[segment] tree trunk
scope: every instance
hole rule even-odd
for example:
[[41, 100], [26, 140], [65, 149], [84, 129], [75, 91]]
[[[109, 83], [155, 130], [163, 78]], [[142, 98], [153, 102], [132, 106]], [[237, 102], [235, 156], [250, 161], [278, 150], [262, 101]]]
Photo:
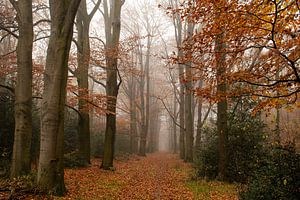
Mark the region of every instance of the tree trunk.
[[[200, 153], [201, 149], [202, 129], [202, 110], [203, 98], [201, 97], [199, 97], [198, 102], [198, 110], [197, 129], [196, 139], [195, 150], [195, 157], [198, 161]], [[203, 81], [201, 80], [199, 80], [199, 88], [201, 89], [203, 85]]]
[[116, 131], [116, 106], [119, 87], [117, 78], [118, 74], [118, 49], [120, 33], [121, 25], [120, 17], [122, 4], [121, 0], [114, 0], [111, 6], [111, 16], [108, 16], [107, 8], [107, 1], [104, 1], [104, 5], [106, 10], [105, 24], [106, 36], [106, 61], [107, 69], [106, 90], [106, 94], [108, 98], [108, 102], [107, 109], [108, 113], [106, 115], [106, 125], [104, 147], [104, 153], [101, 168], [108, 170], [113, 169], [114, 147]]
[[63, 195], [66, 191], [64, 183], [63, 155], [64, 133], [64, 109], [66, 94], [66, 87], [68, 72], [68, 59], [73, 33], [73, 23], [80, 1], [81, 0], [75, 0], [71, 2], [66, 0], [50, 0], [51, 32], [47, 53], [46, 65], [44, 77], [44, 87], [41, 114], [41, 133], [40, 156], [39, 160], [37, 181], [40, 190], [48, 193], [52, 193], [56, 195]]
[[[192, 71], [191, 67], [191, 63], [190, 62], [186, 64], [185, 75], [186, 81], [185, 88], [186, 86], [185, 97], [185, 142], [186, 146], [185, 149], [185, 161], [190, 162], [194, 161], [193, 160], [193, 149], [194, 131], [193, 127], [194, 125], [193, 116], [192, 105], [193, 97], [192, 99], [193, 92], [192, 94], [193, 84]], [[187, 32], [188, 38], [187, 37], [188, 41], [192, 36], [193, 32], [193, 25], [189, 23]], [[190, 56], [189, 54], [191, 54], [190, 50], [188, 50], [187, 55]]]
[[80, 114], [79, 122], [78, 126], [79, 146], [79, 156], [81, 160], [85, 162], [85, 164], [90, 164], [90, 120], [89, 112], [86, 108], [88, 103], [86, 99], [89, 94], [88, 88], [89, 90], [88, 79], [88, 73], [90, 58], [89, 30], [90, 20], [87, 11], [86, 0], [82, 0], [79, 7], [77, 14], [77, 18], [76, 23], [78, 32], [77, 47], [77, 60], [78, 66], [75, 75], [77, 79], [79, 89], [78, 94], [79, 100], [78, 107]]
[[133, 75], [131, 75], [130, 86], [130, 124], [130, 141], [131, 153], [137, 153], [138, 151], [138, 141], [137, 129], [137, 125], [136, 106], [136, 83], [134, 79]]
[[[147, 40], [147, 48], [145, 64], [145, 73], [144, 75], [146, 79], [146, 94], [145, 106], [140, 106], [144, 109], [145, 109], [143, 118], [144, 118], [143, 124], [142, 127], [141, 141], [140, 146], [140, 150], [139, 154], [142, 156], [146, 156], [146, 151], [147, 139], [149, 128], [150, 100], [150, 78], [149, 74], [150, 60], [150, 53], [151, 41], [151, 37], [152, 36], [148, 35]], [[141, 83], [143, 84], [141, 88], [141, 93], [143, 101], [142, 105], [143, 103], [144, 105], [144, 85], [145, 83]], [[147, 25], [149, 25], [148, 22], [147, 20]], [[147, 26], [148, 28], [150, 27], [148, 26]]]
[[11, 1], [17, 12], [17, 19], [19, 30], [19, 35], [17, 49], [17, 82], [15, 90], [15, 128], [14, 139], [13, 154], [11, 172], [11, 179], [19, 176], [24, 175], [29, 173], [31, 168], [31, 159], [30, 155], [32, 132], [32, 58], [33, 36], [33, 28], [32, 5], [32, 0], [16, 1]]
[[[179, 138], [179, 142], [180, 158], [183, 159], [185, 158], [185, 107], [185, 97], [184, 95], [185, 91], [185, 87], [183, 82], [184, 76], [184, 65], [178, 64], [178, 77], [180, 85], [180, 89], [179, 94], [180, 98], [179, 107], [179, 121], [180, 127]], [[177, 14], [176, 14], [173, 19], [174, 19], [173, 24], [174, 24], [176, 40], [178, 52], [178, 57], [179, 61], [183, 56], [183, 52], [181, 48], [182, 44], [182, 24], [181, 17]], [[179, 7], [178, 2], [179, 4], [178, 0], [174, 0], [175, 5], [173, 5], [173, 0], [170, 1], [175, 9]]]
[[[173, 153], [176, 154], [177, 152], [177, 124], [176, 126], [175, 122], [172, 123], [173, 127], [172, 126], [173, 130], [173, 145], [174, 143], [173, 149]], [[173, 112], [174, 120], [178, 121], [177, 120], [177, 107], [176, 92], [175, 94], [176, 90], [173, 91], [175, 91], [174, 94], [173, 108]]]
[[227, 153], [228, 127], [227, 120], [228, 122], [227, 109], [227, 101], [226, 94], [227, 90], [226, 79], [225, 52], [222, 52], [224, 48], [224, 44], [222, 42], [222, 34], [217, 36], [216, 43], [216, 48], [217, 82], [217, 95], [219, 96], [220, 100], [217, 104], [217, 122], [218, 144], [219, 153], [218, 170], [218, 179], [222, 180], [226, 180], [227, 157]]
[[[192, 90], [192, 84], [191, 80], [188, 80], [186, 84], [185, 103], [185, 147], [185, 161], [190, 162], [194, 161], [193, 160], [193, 126], [192, 107], [192, 93], [191, 88]], [[192, 76], [190, 67], [189, 69], [188, 67], [186, 70], [186, 75], [187, 77], [191, 77]]]

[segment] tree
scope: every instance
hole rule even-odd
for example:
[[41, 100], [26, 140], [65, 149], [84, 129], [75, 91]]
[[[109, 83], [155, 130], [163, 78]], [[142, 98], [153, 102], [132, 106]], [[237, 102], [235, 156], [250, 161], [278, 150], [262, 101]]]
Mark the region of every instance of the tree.
[[80, 159], [87, 163], [90, 163], [90, 116], [87, 108], [89, 103], [87, 99], [89, 94], [88, 75], [90, 59], [90, 46], [89, 31], [90, 23], [99, 6], [102, 0], [98, 0], [90, 14], [88, 14], [87, 9], [86, 0], [82, 0], [79, 7], [77, 14], [76, 26], [78, 31], [77, 36], [77, 60], [78, 66], [75, 72], [75, 75], [77, 79], [79, 89], [78, 92], [78, 98], [79, 100], [78, 107], [80, 114], [79, 122], [78, 126], [79, 144], [79, 155]]
[[[141, 137], [140, 144], [139, 155], [144, 156], [146, 156], [146, 150], [147, 138], [149, 130], [149, 126], [150, 102], [150, 78], [149, 74], [150, 60], [151, 42], [152, 42], [149, 28], [149, 20], [148, 18], [146, 19], [148, 35], [147, 36], [147, 44], [146, 59], [144, 64], [142, 59], [143, 55], [141, 49], [140, 55], [141, 71], [145, 74], [141, 76], [140, 87], [141, 108], [141, 113], [142, 111], [141, 118], [141, 124], [142, 122], [141, 129]], [[144, 87], [146, 83], [146, 101], [145, 100]], [[146, 82], [145, 81], [146, 78]]]
[[68, 57], [73, 34], [73, 26], [74, 20], [80, 1], [80, 0], [69, 1], [67, 0], [50, 0], [51, 32], [47, 53], [46, 65], [44, 77], [44, 85], [41, 114], [41, 133], [40, 156], [38, 166], [38, 171], [37, 182], [41, 191], [50, 192], [60, 196], [65, 193], [63, 161], [64, 115], [64, 109], [66, 94], [66, 88], [68, 72]]
[[[188, 61], [185, 65], [185, 104], [184, 108], [185, 112], [185, 160], [189, 162], [193, 162], [193, 155], [194, 135], [194, 120], [192, 111], [193, 91], [193, 83], [192, 66], [192, 62]], [[187, 34], [186, 43], [191, 43], [191, 39], [193, 34], [194, 28], [194, 26], [192, 22], [188, 22]], [[185, 57], [189, 58], [191, 59], [193, 55], [191, 51], [187, 48], [185, 52]], [[186, 45], [191, 47], [191, 44]]]
[[14, 142], [11, 175], [12, 178], [20, 176], [29, 173], [31, 169], [31, 161], [30, 152], [31, 148], [32, 128], [32, 66], [32, 58], [33, 36], [33, 28], [32, 5], [32, 0], [27, 0], [21, 1], [9, 0], [14, 7], [17, 12], [17, 20], [19, 31], [17, 49], [17, 82], [15, 90], [15, 125]]
[[[179, 144], [180, 154], [180, 158], [184, 159], [185, 157], [185, 147], [186, 149], [185, 142], [185, 99], [184, 92], [185, 94], [185, 89], [183, 81], [184, 70], [184, 66], [182, 63], [178, 62], [178, 73], [179, 77], [178, 77], [180, 84], [180, 91], [179, 98], [180, 96], [179, 109], [179, 113], [180, 129]], [[175, 35], [177, 47], [177, 56], [178, 60], [182, 59], [183, 55], [182, 42], [183, 44], [183, 26], [180, 14], [178, 12], [174, 12], [173, 16], [172, 16], [174, 28], [175, 30]], [[171, 0], [170, 3], [172, 9], [179, 9], [179, 1], [177, 0]]]
[[102, 168], [107, 170], [113, 168], [114, 147], [116, 131], [116, 105], [119, 88], [121, 81], [118, 84], [118, 59], [119, 43], [121, 24], [120, 18], [122, 5], [124, 2], [120, 0], [116, 0], [111, 3], [109, 8], [107, 0], [103, 1], [104, 10], [105, 30], [106, 44], [105, 48], [106, 68], [107, 75], [106, 84], [106, 94], [108, 97], [106, 120], [106, 125], [104, 147], [104, 153], [101, 168]]

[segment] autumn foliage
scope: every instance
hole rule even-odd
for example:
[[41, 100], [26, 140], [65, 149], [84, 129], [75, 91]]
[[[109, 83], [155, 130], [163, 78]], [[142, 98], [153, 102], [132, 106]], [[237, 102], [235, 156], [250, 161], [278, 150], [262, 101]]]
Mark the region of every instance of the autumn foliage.
[[[200, 1], [187, 0], [182, 4], [180, 8], [168, 12], [181, 12], [182, 19], [186, 19], [195, 24], [196, 28], [192, 38], [192, 42], [186, 41], [181, 49], [192, 51], [193, 55], [180, 58], [175, 62], [184, 63], [188, 61], [192, 61], [195, 75], [194, 79], [203, 79], [207, 82], [204, 88], [196, 90], [196, 94], [217, 101], [223, 97], [249, 96], [261, 101], [259, 107], [274, 107], [293, 103], [297, 103], [298, 96], [297, 95], [300, 91], [300, 78], [299, 74], [300, 50], [299, 46], [300, 38], [299, 2], [291, 0], [279, 1], [274, 0], [270, 1], [257, 0], [251, 1], [227, 1], [223, 0], [219, 1], [212, 0]], [[217, 74], [216, 55], [219, 53], [224, 53], [226, 57], [225, 61], [222, 66], [226, 68], [226, 77], [224, 81], [230, 85], [228, 92], [225, 94], [216, 94]], [[215, 43], [218, 36], [221, 35], [222, 51], [218, 52]]]

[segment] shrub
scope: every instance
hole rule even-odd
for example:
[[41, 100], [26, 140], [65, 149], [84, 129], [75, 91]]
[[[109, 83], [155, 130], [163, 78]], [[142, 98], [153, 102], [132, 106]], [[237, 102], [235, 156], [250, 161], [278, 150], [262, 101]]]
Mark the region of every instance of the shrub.
[[197, 177], [205, 177], [209, 179], [213, 179], [217, 176], [218, 170], [218, 156], [217, 141], [217, 137], [216, 130], [215, 126], [205, 126], [202, 131], [202, 136], [203, 134], [205, 138], [202, 142], [201, 148], [198, 150], [197, 154], [198, 154], [195, 162], [196, 174]]
[[270, 147], [268, 152], [255, 173], [253, 174], [249, 183], [246, 189], [240, 192], [240, 198], [243, 200], [271, 200], [275, 199], [286, 200], [297, 200], [300, 195], [300, 157], [299, 153], [296, 153], [294, 146], [290, 144], [284, 146], [276, 146]]
[[85, 167], [89, 164], [85, 161], [87, 160], [82, 159], [79, 155], [78, 151], [73, 151], [75, 152], [68, 153], [64, 155], [64, 167], [70, 168], [79, 167]]
[[[227, 180], [231, 182], [246, 182], [248, 178], [256, 168], [260, 159], [263, 155], [263, 145], [264, 137], [263, 130], [264, 124], [258, 119], [253, 117], [248, 113], [240, 112], [229, 119], [229, 125], [228, 142], [227, 147], [228, 151]], [[196, 166], [197, 176], [204, 177], [211, 179], [216, 179], [218, 172], [218, 140], [216, 128], [214, 125], [209, 127], [205, 127], [202, 131], [202, 133], [205, 137], [198, 155]]]

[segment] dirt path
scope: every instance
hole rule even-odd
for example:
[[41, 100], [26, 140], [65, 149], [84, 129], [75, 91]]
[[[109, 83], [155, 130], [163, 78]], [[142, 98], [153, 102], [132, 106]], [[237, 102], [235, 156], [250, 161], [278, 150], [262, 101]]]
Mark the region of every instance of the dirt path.
[[62, 199], [117, 199], [132, 200], [136, 199], [140, 200], [145, 199], [161, 200], [166, 199], [185, 199], [183, 200], [193, 199], [192, 194], [186, 186], [185, 182], [188, 178], [189, 166], [180, 160], [174, 155], [163, 153], [154, 153], [156, 154], [151, 154], [146, 157], [134, 157], [126, 161], [115, 161], [116, 171], [112, 172], [101, 170], [100, 171], [98, 162], [94, 162], [91, 167], [84, 169], [76, 169], [66, 170], [66, 185], [69, 190], [68, 195]]
[[174, 155], [159, 153], [148, 155], [148, 156], [137, 161], [131, 161], [131, 167], [125, 170], [129, 177], [128, 181], [126, 185], [122, 190], [120, 194], [121, 199], [192, 199], [192, 194], [185, 186], [185, 182], [188, 177], [189, 166], [188, 166], [178, 159]]

